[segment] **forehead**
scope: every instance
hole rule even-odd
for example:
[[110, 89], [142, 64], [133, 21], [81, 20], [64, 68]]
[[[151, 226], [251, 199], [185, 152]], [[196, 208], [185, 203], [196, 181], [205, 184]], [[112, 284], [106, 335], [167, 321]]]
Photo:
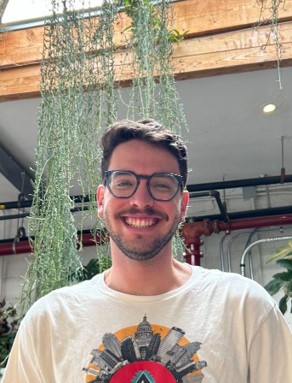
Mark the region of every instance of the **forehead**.
[[178, 161], [173, 154], [162, 146], [140, 140], [135, 139], [119, 144], [114, 150], [111, 157], [108, 170], [130, 170], [140, 174], [151, 174], [156, 172], [175, 173], [179, 173], [179, 166]]

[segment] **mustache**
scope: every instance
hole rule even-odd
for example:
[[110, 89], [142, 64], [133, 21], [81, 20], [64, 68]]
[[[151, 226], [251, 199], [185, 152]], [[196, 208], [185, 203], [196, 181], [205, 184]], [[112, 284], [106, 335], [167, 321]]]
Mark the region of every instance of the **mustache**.
[[115, 218], [120, 218], [121, 216], [129, 214], [132, 215], [138, 214], [143, 215], [159, 217], [166, 220], [167, 222], [169, 219], [169, 218], [167, 214], [156, 210], [149, 206], [143, 209], [139, 209], [134, 207], [132, 207], [126, 210], [126, 209], [115, 214]]

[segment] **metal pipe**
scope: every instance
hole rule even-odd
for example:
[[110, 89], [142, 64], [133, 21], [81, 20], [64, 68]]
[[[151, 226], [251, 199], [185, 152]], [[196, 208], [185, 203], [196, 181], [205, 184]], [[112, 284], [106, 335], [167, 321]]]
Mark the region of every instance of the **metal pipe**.
[[[30, 214], [30, 212], [25, 213], [11, 214], [0, 216], [0, 221], [5, 220], [16, 219], [21, 218], [25, 218], [29, 216]], [[70, 212], [73, 213], [75, 212], [89, 210], [89, 208], [88, 206], [84, 206], [82, 207], [77, 207], [70, 209]]]
[[[228, 216], [229, 220], [233, 220], [251, 218], [256, 217], [254, 218], [263, 217], [276, 215], [291, 214], [292, 214], [292, 205], [288, 205], [290, 206], [284, 206], [273, 208], [250, 210], [235, 212], [228, 212]], [[192, 222], [197, 222], [202, 221], [207, 219], [212, 221], [217, 220], [221, 220], [222, 218], [221, 214], [215, 214], [213, 215], [192, 217], [190, 218]]]
[[194, 198], [207, 197], [209, 196], [215, 198], [216, 202], [220, 212], [222, 218], [224, 222], [228, 222], [229, 220], [228, 216], [227, 215], [226, 210], [224, 207], [220, 197], [220, 193], [218, 191], [214, 190], [209, 190], [211, 191], [199, 192], [190, 192], [190, 198]]
[[[186, 243], [186, 247], [190, 247], [191, 244], [194, 244], [195, 251], [192, 253], [199, 257], [200, 255], [200, 247], [202, 243], [201, 239], [200, 239], [202, 235], [208, 236], [214, 233], [218, 233], [222, 231], [229, 233], [234, 230], [247, 229], [262, 227], [277, 226], [288, 225], [292, 224], [292, 214], [288, 215], [265, 217], [261, 217], [246, 219], [236, 220], [232, 220], [227, 223], [222, 221], [216, 221], [205, 220], [202, 222], [193, 222], [185, 223], [182, 228], [182, 234]], [[191, 257], [186, 257], [187, 262], [191, 262]]]
[[[3, 256], [24, 253], [31, 253], [33, 250], [31, 243], [28, 238], [24, 238], [19, 240], [15, 240], [15, 238], [8, 240], [0, 241], [0, 256]], [[103, 232], [98, 233], [94, 236], [91, 232], [82, 232], [82, 246], [86, 247], [90, 246], [94, 246], [96, 243], [100, 243], [105, 240], [107, 234], [101, 233]]]
[[[32, 206], [33, 200], [31, 199], [20, 199], [22, 200], [14, 201], [0, 202], [0, 210], [17, 209], [23, 208], [30, 207]], [[82, 203], [89, 202], [89, 196], [77, 195], [76, 196], [72, 196], [70, 197], [74, 202], [75, 203]]]
[[209, 235], [213, 232], [212, 225], [211, 221], [205, 221], [197, 224], [184, 224], [181, 229], [181, 233], [184, 239], [186, 250], [185, 258], [188, 263], [196, 265], [200, 265], [201, 252], [200, 248], [203, 243], [201, 239], [201, 235]]
[[232, 272], [231, 252], [231, 247], [233, 243], [239, 236], [249, 234], [249, 231], [240, 231], [231, 237], [229, 243], [228, 241], [227, 250], [227, 256], [228, 272]]
[[[282, 180], [281, 176], [269, 176], [267, 177], [262, 177], [247, 179], [234, 180], [215, 182], [207, 183], [193, 184], [187, 185], [187, 190], [190, 192], [195, 192], [216, 190], [245, 187], [252, 186], [269, 185], [274, 184], [282, 184]], [[3, 206], [8, 209], [13, 208], [28, 207], [26, 206], [22, 206], [21, 202], [17, 201], [18, 202], [0, 202], [0, 207]], [[88, 196], [73, 196], [71, 197], [76, 203], [79, 199], [80, 203], [82, 201], [86, 202], [88, 200]], [[292, 175], [285, 175], [284, 180], [285, 183], [292, 183]], [[29, 203], [31, 204], [32, 200], [27, 200], [22, 203]], [[14, 204], [14, 207], [11, 206]]]
[[[192, 185], [187, 185], [187, 190], [190, 192], [196, 192], [206, 190], [215, 190], [235, 188], [245, 187], [252, 186], [269, 185], [274, 184], [281, 184], [283, 176], [271, 176], [267, 177], [263, 177], [247, 179], [233, 180], [216, 182], [196, 184]], [[292, 175], [284, 175], [284, 183], [292, 182]]]
[[284, 215], [281, 215], [265, 217], [260, 217], [232, 220], [228, 223], [220, 221], [216, 222], [216, 228], [218, 231], [226, 231], [226, 230], [230, 231], [244, 229], [254, 228], [261, 227], [276, 226], [287, 225], [292, 224], [292, 214], [288, 214]]
[[270, 242], [281, 241], [292, 239], [292, 236], [287, 236], [283, 237], [279, 237], [267, 238], [255, 241], [246, 248], [241, 258], [240, 267], [242, 277], [243, 276], [245, 276], [245, 259], [246, 255], [252, 247], [253, 247], [259, 244], [264, 243]]
[[225, 271], [224, 256], [224, 243], [227, 236], [228, 235], [230, 235], [230, 233], [225, 233], [224, 237], [223, 235], [220, 241], [219, 250], [220, 263], [221, 267], [221, 271]]

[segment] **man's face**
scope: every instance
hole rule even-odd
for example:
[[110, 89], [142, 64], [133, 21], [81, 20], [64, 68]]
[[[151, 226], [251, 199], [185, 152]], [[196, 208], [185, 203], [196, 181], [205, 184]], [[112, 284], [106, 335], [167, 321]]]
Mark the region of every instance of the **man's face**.
[[[103, 219], [110, 236], [112, 245], [112, 252], [116, 247], [131, 259], [140, 260], [145, 260], [150, 259], [165, 249], [171, 250], [171, 239], [177, 229], [179, 223], [183, 220], [187, 206], [188, 200], [188, 191], [179, 191], [175, 197], [169, 201], [157, 201], [152, 198], [146, 186], [146, 180], [141, 178], [140, 185], [133, 196], [125, 199], [118, 198], [113, 196], [106, 186], [100, 185], [97, 192], [98, 209], [99, 215]], [[172, 173], [179, 174], [179, 166], [176, 158], [166, 150], [139, 140], [133, 140], [120, 144], [113, 151], [108, 170], [128, 170], [140, 175], [151, 175], [154, 173]]]

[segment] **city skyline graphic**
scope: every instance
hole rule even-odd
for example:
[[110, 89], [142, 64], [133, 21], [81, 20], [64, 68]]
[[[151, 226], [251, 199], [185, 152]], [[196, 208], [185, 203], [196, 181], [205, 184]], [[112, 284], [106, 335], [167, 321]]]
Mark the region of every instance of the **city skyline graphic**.
[[178, 327], [166, 328], [159, 326], [149, 324], [146, 314], [143, 319], [137, 326], [132, 329], [131, 335], [127, 335], [122, 338], [120, 334], [106, 333], [102, 339], [102, 345], [91, 351], [92, 358], [88, 367], [84, 368], [87, 383], [196, 383], [202, 383], [204, 375], [201, 370], [207, 366], [206, 361], [201, 361], [197, 353], [201, 346], [201, 342], [189, 342], [185, 337], [185, 332]]

